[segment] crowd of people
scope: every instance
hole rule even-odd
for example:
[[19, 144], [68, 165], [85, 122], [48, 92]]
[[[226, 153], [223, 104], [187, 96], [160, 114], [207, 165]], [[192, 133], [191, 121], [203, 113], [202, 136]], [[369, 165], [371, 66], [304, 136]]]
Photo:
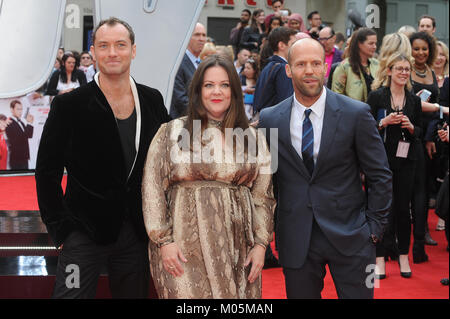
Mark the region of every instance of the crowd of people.
[[[33, 115], [29, 113], [29, 107], [24, 111], [23, 101], [17, 99], [10, 102], [10, 107], [11, 117], [4, 114], [0, 114], [0, 170], [28, 170], [30, 167], [29, 163], [30, 157], [30, 148], [29, 141], [33, 136], [34, 129], [33, 125], [34, 119]], [[64, 48], [59, 48], [53, 69], [48, 80], [37, 90], [27, 95], [32, 99], [38, 99], [45, 95], [51, 96], [55, 96], [70, 92], [79, 87], [87, 83], [92, 81], [96, 71], [94, 62], [90, 52], [86, 50], [80, 54], [75, 51], [65, 51]]]
[[[323, 24], [319, 12], [314, 11], [307, 15], [309, 29], [305, 24], [301, 15], [284, 8], [283, 1], [273, 1], [273, 13], [267, 15], [260, 9], [242, 11], [239, 24], [230, 31], [230, 42], [236, 55], [235, 64], [237, 73], [241, 76], [247, 117], [250, 122], [258, 121], [260, 112], [266, 108], [278, 104], [294, 94], [293, 82], [285, 70], [288, 63], [288, 52], [294, 42], [303, 38], [316, 39], [324, 48], [326, 66], [325, 83], [330, 90], [368, 104], [377, 123], [380, 136], [384, 143], [389, 162], [389, 167], [393, 173], [393, 200], [388, 224], [383, 238], [377, 245], [376, 276], [380, 279], [386, 278], [385, 261], [391, 259], [399, 261], [401, 276], [412, 277], [412, 271], [409, 262], [410, 238], [413, 233], [412, 258], [414, 263], [426, 262], [429, 258], [425, 251], [425, 245], [438, 245], [431, 236], [428, 227], [428, 210], [436, 207], [436, 197], [448, 172], [448, 145], [439, 138], [438, 130], [442, 135], [448, 125], [448, 70], [449, 58], [447, 45], [435, 38], [436, 24], [435, 18], [424, 14], [418, 21], [417, 29], [411, 26], [403, 26], [396, 32], [385, 36], [379, 49], [377, 34], [373, 29], [359, 28], [347, 39], [331, 27]], [[279, 265], [268, 246], [265, 267], [275, 267]], [[443, 219], [439, 218], [436, 230], [448, 230]], [[213, 54], [221, 53], [217, 49]]]
[[[261, 9], [242, 11], [240, 21], [230, 34], [230, 46], [216, 46], [202, 24], [197, 22], [175, 79], [169, 115], [159, 92], [130, 80], [130, 64], [137, 52], [131, 25], [115, 18], [102, 21], [93, 32], [93, 50], [99, 72], [91, 82], [85, 78], [90, 66], [77, 63], [76, 54], [65, 52], [49, 82], [48, 92], [56, 95], [41, 139], [36, 170], [36, 182], [42, 218], [60, 252], [54, 298], [93, 297], [101, 266], [108, 266], [113, 297], [147, 297], [146, 281], [151, 273], [159, 298], [261, 298], [261, 272], [264, 267], [283, 267], [288, 298], [320, 298], [327, 264], [332, 274], [339, 298], [373, 298], [373, 289], [366, 284], [366, 266], [376, 263], [375, 275], [380, 280], [387, 278], [385, 260], [398, 260], [400, 275], [406, 279], [414, 276], [409, 262], [411, 232], [414, 238], [412, 254], [414, 264], [429, 261], [425, 246], [437, 244], [428, 232], [428, 209], [434, 206], [441, 217], [448, 237], [448, 205], [442, 199], [448, 197], [448, 47], [434, 38], [436, 23], [430, 15], [421, 17], [416, 30], [410, 26], [385, 36], [378, 51], [377, 34], [369, 28], [360, 28], [348, 39], [322, 23], [319, 11], [307, 15], [308, 29], [301, 15], [284, 8], [284, 0], [272, 1], [274, 11], [268, 15]], [[65, 266], [70, 263], [81, 265], [82, 289], [72, 290], [65, 285]], [[103, 46], [114, 47], [114, 40], [123, 42], [120, 65], [108, 65]], [[231, 162], [201, 160], [210, 155], [219, 160], [227, 151], [245, 154], [243, 158], [257, 161], [240, 163], [233, 155]], [[246, 131], [245, 138], [230, 145], [225, 135], [228, 129]], [[260, 141], [256, 128], [277, 129], [278, 140], [275, 145], [268, 134]], [[66, 195], [62, 196], [61, 181], [65, 166], [68, 176]], [[276, 172], [268, 171], [275, 151], [279, 157]], [[270, 249], [274, 228], [279, 261]], [[257, 157], [251, 156], [250, 144], [258, 139]], [[103, 107], [93, 105], [110, 105], [114, 116]], [[63, 93], [81, 87], [69, 95]]]

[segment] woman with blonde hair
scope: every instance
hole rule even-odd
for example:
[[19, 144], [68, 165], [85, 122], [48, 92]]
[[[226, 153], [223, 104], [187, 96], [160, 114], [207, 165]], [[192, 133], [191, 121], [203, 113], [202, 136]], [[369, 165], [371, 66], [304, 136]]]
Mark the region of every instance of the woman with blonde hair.
[[[379, 68], [371, 88], [375, 90], [384, 84], [379, 82], [387, 80], [386, 74], [381, 74], [387, 72], [387, 64], [392, 58], [393, 54], [400, 53], [409, 58], [411, 58], [411, 47], [410, 42], [408, 38], [405, 34], [399, 33], [393, 33], [385, 36], [383, 39], [380, 51], [378, 58], [379, 64]], [[411, 84], [409, 80], [409, 85], [411, 90]]]
[[436, 75], [438, 82], [439, 87], [442, 88], [445, 78], [448, 78], [449, 74], [449, 50], [445, 43], [441, 41], [437, 41], [437, 55], [433, 65], [433, 69]]
[[201, 52], [199, 56], [200, 59], [203, 60], [207, 57], [209, 56], [217, 53], [217, 49], [215, 45], [213, 43], [209, 42], [205, 44], [202, 51]]
[[[407, 278], [411, 277], [408, 254], [410, 245], [411, 231], [410, 204], [413, 198], [414, 182], [417, 161], [422, 150], [421, 146], [422, 126], [421, 128], [422, 115], [420, 98], [411, 92], [410, 74], [412, 69], [411, 57], [401, 52], [396, 52], [384, 58], [383, 66], [379, 71], [373, 85], [373, 91], [369, 94], [367, 103], [371, 106], [372, 114], [377, 121], [380, 134], [383, 138], [390, 168], [393, 173], [393, 197], [388, 227], [385, 235], [387, 239], [397, 238], [398, 246], [400, 273], [402, 277]], [[384, 240], [377, 244], [377, 261], [376, 274], [379, 279], [386, 278], [385, 264], [386, 244]]]
[[403, 34], [409, 38], [412, 34], [416, 32], [416, 30], [413, 26], [407, 25], [403, 25], [405, 26], [400, 27], [398, 31], [396, 32]]
[[[406, 34], [401, 32], [399, 32], [386, 35], [383, 39], [382, 44], [378, 58], [379, 64], [379, 72], [385, 68], [386, 61], [390, 58], [391, 55], [397, 52], [403, 53], [405, 56], [412, 57], [412, 50], [410, 41]], [[442, 51], [439, 51], [439, 45], [438, 48], [438, 56], [435, 61], [439, 60], [439, 52], [444, 52], [447, 48], [447, 54], [445, 59], [445, 53], [441, 57], [442, 61], [446, 61], [446, 72], [444, 64], [442, 64], [442, 70], [446, 77], [448, 74], [448, 49], [445, 44], [441, 42], [443, 46], [442, 47]], [[436, 112], [438, 109], [434, 103], [430, 103], [426, 101], [422, 101], [422, 112]], [[380, 83], [376, 83], [378, 78], [379, 79], [384, 77], [377, 75], [372, 87], [378, 88], [380, 85]], [[443, 84], [443, 76], [442, 78], [442, 82], [439, 82], [440, 77], [437, 75], [440, 69], [438, 63], [438, 71], [434, 70], [439, 83], [441, 88]], [[446, 105], [442, 108], [444, 113], [448, 115], [448, 105]], [[436, 62], [433, 66], [433, 70], [436, 66]]]
[[[437, 80], [440, 92], [440, 99], [439, 104], [448, 107], [449, 105], [449, 50], [445, 43], [441, 41], [437, 41], [437, 56], [435, 61], [433, 65], [433, 69], [436, 75]], [[439, 218], [436, 226], [436, 230], [440, 231], [445, 229], [445, 222], [443, 219]], [[429, 129], [429, 134], [433, 136], [435, 132], [436, 127], [432, 126]]]

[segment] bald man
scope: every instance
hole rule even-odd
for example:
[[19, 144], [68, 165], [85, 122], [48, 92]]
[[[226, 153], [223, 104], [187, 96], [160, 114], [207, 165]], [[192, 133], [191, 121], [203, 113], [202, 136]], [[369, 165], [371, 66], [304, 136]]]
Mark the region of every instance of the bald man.
[[197, 68], [201, 61], [199, 57], [206, 42], [206, 29], [203, 24], [197, 23], [180, 66], [175, 79], [171, 104], [170, 109], [170, 116], [174, 119], [184, 116], [186, 113], [188, 105], [188, 91], [189, 85]]
[[[292, 79], [295, 94], [277, 105], [261, 111], [259, 126], [270, 130], [277, 129], [279, 138], [278, 145], [271, 145], [271, 153], [278, 158], [278, 169], [274, 176], [274, 188], [278, 188], [278, 215], [276, 231], [279, 251], [279, 260], [285, 275], [287, 298], [320, 298], [327, 264], [332, 275], [339, 298], [373, 298], [375, 258], [375, 244], [382, 238], [391, 202], [392, 175], [389, 169], [384, 147], [368, 105], [333, 92], [324, 87], [324, 78], [327, 68], [323, 46], [317, 40], [303, 39], [296, 42], [289, 51], [286, 69], [287, 76]], [[368, 183], [367, 194], [364, 193], [360, 176], [361, 170], [365, 175]]]

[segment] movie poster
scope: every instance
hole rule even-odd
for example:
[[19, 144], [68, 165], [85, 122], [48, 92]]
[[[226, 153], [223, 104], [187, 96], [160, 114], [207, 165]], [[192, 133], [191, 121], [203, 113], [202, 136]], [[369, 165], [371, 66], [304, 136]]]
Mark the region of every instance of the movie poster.
[[[36, 166], [36, 160], [41, 136], [50, 108], [51, 96], [44, 96], [38, 92], [33, 92], [25, 96], [14, 98], [0, 99], [0, 171], [10, 170], [19, 171], [34, 170]], [[26, 164], [17, 165], [18, 161]]]

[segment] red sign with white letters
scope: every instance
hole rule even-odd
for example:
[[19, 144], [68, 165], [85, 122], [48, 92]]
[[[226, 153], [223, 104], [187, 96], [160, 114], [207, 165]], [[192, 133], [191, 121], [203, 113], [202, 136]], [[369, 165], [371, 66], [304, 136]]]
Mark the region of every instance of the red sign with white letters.
[[[271, 7], [272, 5], [272, 0], [244, 0], [246, 6], [249, 7], [256, 7], [258, 6], [258, 2], [265, 2], [265, 3], [267, 7]], [[223, 6], [230, 7], [235, 7], [235, 1], [233, 0], [217, 0], [217, 6], [218, 6], [225, 7]], [[209, 4], [208, 3], [208, 0], [206, 0], [205, 5]]]

